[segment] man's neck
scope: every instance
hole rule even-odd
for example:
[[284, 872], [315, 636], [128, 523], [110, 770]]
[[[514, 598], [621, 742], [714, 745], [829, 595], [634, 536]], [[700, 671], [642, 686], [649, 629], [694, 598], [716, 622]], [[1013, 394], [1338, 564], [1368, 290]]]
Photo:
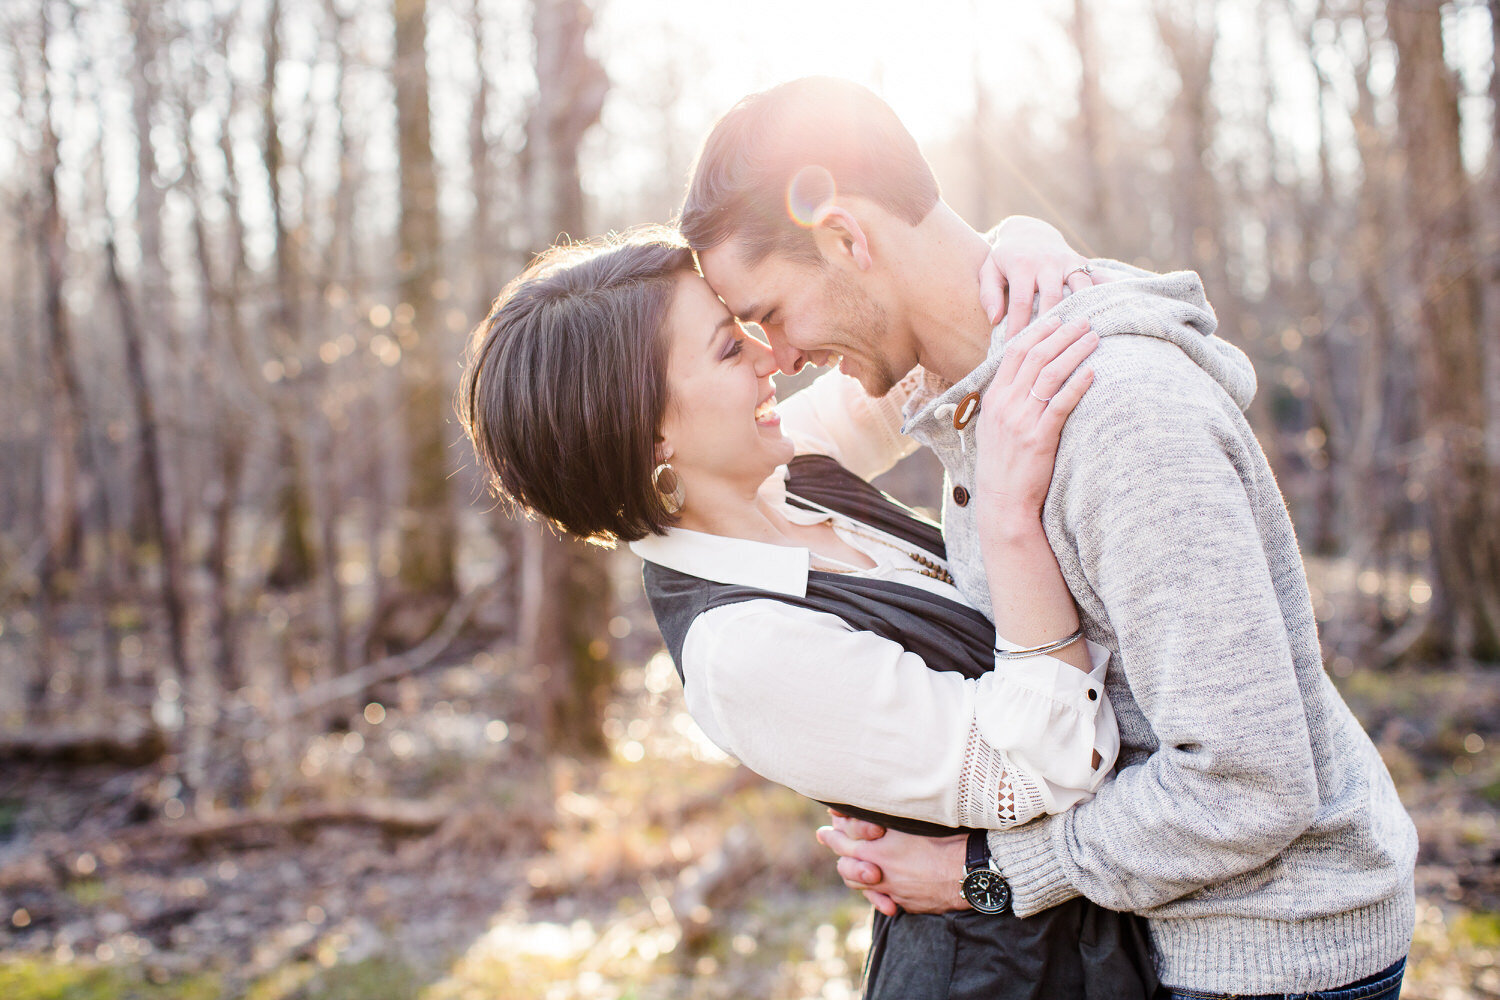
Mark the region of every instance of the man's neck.
[[986, 240], [942, 201], [922, 222], [907, 232], [898, 249], [898, 266], [894, 271], [902, 283], [902, 299], [907, 305], [904, 317], [916, 340], [917, 356], [922, 367], [948, 382], [956, 382], [969, 374], [989, 353], [992, 326], [979, 301], [979, 273], [990, 248]]

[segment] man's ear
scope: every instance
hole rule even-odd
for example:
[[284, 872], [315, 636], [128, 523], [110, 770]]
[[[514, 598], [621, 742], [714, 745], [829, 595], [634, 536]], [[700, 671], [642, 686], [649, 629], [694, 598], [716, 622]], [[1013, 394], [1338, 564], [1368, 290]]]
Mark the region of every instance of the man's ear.
[[860, 271], [869, 270], [872, 265], [868, 236], [863, 226], [855, 216], [845, 208], [831, 201], [818, 209], [812, 229], [815, 242], [825, 259], [831, 262], [851, 265]]

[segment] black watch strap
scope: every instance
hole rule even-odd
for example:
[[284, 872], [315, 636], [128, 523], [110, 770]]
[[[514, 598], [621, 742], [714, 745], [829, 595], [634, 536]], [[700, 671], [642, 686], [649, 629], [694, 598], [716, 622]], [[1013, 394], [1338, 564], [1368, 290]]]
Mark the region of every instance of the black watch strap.
[[968, 834], [965, 872], [971, 872], [981, 868], [989, 867], [991, 854], [988, 843], [987, 830], [973, 830]]

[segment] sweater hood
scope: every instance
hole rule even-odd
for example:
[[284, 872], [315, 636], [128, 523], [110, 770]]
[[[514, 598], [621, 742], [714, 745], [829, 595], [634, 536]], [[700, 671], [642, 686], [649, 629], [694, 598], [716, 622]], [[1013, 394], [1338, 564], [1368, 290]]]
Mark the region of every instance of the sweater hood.
[[[1065, 323], [1087, 317], [1093, 332], [1102, 337], [1124, 335], [1152, 337], [1175, 345], [1222, 388], [1242, 411], [1248, 408], [1256, 391], [1256, 374], [1246, 354], [1216, 335], [1217, 318], [1205, 295], [1201, 279], [1192, 270], [1157, 274], [1111, 260], [1091, 261], [1095, 274], [1104, 273], [1115, 279], [1069, 295], [1047, 314]], [[937, 409], [957, 404], [965, 395], [988, 386], [1003, 358], [1007, 333], [1004, 321], [993, 329], [989, 356], [972, 373], [951, 386], [919, 390], [907, 404], [907, 434], [931, 418], [943, 419]]]

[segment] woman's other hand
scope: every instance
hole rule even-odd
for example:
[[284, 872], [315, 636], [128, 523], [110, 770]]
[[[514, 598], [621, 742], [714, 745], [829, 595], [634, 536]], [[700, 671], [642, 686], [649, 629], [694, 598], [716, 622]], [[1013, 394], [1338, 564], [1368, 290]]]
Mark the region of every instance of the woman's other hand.
[[970, 908], [961, 893], [966, 847], [966, 836], [934, 838], [909, 835], [833, 813], [833, 825], [818, 829], [818, 840], [839, 856], [838, 870], [846, 885], [864, 894], [882, 912], [893, 917], [898, 907], [912, 913], [937, 913]]
[[982, 400], [976, 420], [977, 469], [976, 474], [977, 499], [983, 504], [978, 520], [982, 531], [1035, 528], [1049, 488], [1063, 425], [1093, 380], [1093, 369], [1082, 365], [1100, 342], [1083, 318], [1063, 325], [1056, 319], [1046, 319], [1007, 345], [1005, 356]]
[[1041, 220], [1023, 216], [1012, 216], [997, 228], [995, 244], [981, 268], [980, 281], [980, 302], [991, 322], [998, 324], [1003, 314], [1008, 318], [1007, 336], [1013, 336], [1030, 324], [1035, 298], [1040, 297], [1037, 315], [1045, 314], [1063, 298], [1064, 290], [1081, 291], [1094, 285], [1087, 259], [1071, 248], [1056, 228]]

